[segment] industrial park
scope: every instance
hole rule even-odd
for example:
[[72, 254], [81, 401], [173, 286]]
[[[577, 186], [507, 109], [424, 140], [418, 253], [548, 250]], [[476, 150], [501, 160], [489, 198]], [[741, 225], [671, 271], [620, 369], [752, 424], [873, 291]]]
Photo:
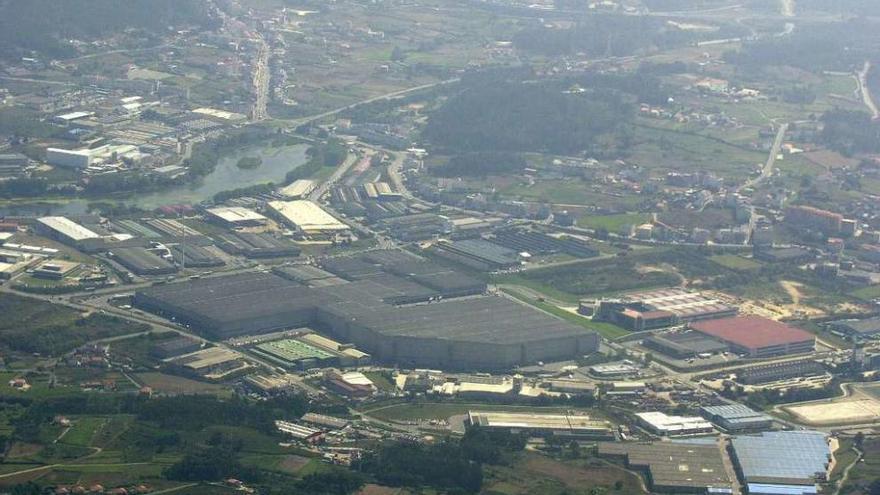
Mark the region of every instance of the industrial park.
[[291, 2], [286, 0], [33, 0], [0, 4], [0, 494], [518, 495], [713, 494], [746, 495], [876, 495], [880, 489], [880, 134], [877, 9], [873, 2], [686, 0], [485, 0]]

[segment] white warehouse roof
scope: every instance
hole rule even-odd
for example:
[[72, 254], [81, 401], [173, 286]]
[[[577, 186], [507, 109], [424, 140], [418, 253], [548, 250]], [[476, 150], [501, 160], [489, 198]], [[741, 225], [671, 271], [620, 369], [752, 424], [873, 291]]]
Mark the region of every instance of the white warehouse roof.
[[349, 226], [332, 216], [314, 202], [306, 200], [299, 200], [295, 201], [273, 201], [268, 203], [268, 206], [286, 221], [300, 229], [308, 233], [349, 230]]
[[644, 412], [635, 414], [644, 422], [649, 425], [658, 432], [666, 434], [679, 434], [702, 430], [711, 431], [713, 428], [712, 424], [703, 418], [699, 417], [675, 416], [671, 416], [661, 412]]
[[102, 236], [73, 221], [65, 217], [56, 216], [39, 218], [38, 222], [51, 229], [58, 232], [74, 241], [81, 241], [86, 239], [97, 238]]
[[283, 196], [293, 199], [298, 199], [303, 197], [311, 192], [315, 189], [315, 181], [304, 179], [299, 179], [281, 189], [280, 192]]
[[262, 222], [266, 221], [266, 217], [252, 210], [241, 207], [219, 207], [206, 210], [209, 214], [229, 223], [244, 223]]

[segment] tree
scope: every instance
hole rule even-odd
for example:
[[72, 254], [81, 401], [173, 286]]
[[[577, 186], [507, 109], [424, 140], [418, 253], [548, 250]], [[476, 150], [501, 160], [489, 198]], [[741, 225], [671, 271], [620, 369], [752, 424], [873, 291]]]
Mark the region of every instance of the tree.
[[405, 51], [398, 46], [394, 46], [391, 52], [390, 57], [391, 62], [398, 62], [402, 61], [406, 59], [406, 55]]
[[862, 450], [864, 442], [865, 434], [860, 431], [859, 430], [854, 437], [853, 442], [854, 445], [857, 449]]

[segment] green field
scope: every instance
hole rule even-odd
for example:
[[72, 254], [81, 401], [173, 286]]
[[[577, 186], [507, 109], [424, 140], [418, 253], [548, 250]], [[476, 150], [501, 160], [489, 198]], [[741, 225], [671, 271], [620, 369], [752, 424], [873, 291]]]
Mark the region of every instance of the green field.
[[631, 225], [635, 226], [643, 224], [651, 220], [651, 215], [642, 213], [631, 213], [627, 214], [603, 215], [585, 215], [577, 220], [578, 227], [593, 229], [602, 229], [616, 233], [620, 231], [624, 226]]
[[660, 173], [671, 171], [689, 172], [702, 171], [713, 173], [720, 177], [740, 180], [751, 173], [766, 160], [766, 154], [735, 145], [724, 141], [699, 134], [677, 131], [654, 126], [653, 120], [641, 119], [635, 127], [635, 143], [629, 160]]
[[875, 285], [862, 288], [850, 292], [850, 295], [866, 301], [870, 301], [877, 298], [880, 298], [880, 285]]

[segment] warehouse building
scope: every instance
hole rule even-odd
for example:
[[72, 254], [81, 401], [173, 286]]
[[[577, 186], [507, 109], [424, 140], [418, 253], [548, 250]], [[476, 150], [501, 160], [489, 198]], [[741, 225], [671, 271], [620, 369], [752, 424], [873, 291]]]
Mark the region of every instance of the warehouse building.
[[284, 198], [292, 200], [303, 199], [313, 191], [316, 187], [315, 181], [306, 179], [301, 179], [295, 181], [279, 190], [279, 192]]
[[38, 233], [50, 238], [69, 245], [75, 245], [80, 242], [90, 239], [99, 239], [101, 235], [65, 217], [55, 216], [38, 218], [35, 226]]
[[306, 200], [297, 200], [293, 201], [272, 201], [268, 203], [268, 208], [278, 220], [307, 235], [328, 236], [348, 232], [350, 227], [329, 214], [316, 203]]
[[734, 437], [731, 442], [734, 465], [749, 494], [781, 494], [804, 495], [817, 493], [817, 482], [826, 480], [831, 457], [831, 453], [826, 435], [820, 432], [810, 431], [776, 431], [763, 433], [759, 435], [747, 435]]
[[214, 236], [218, 245], [223, 251], [235, 255], [240, 255], [249, 258], [297, 257], [302, 250], [295, 244], [285, 239], [278, 239], [268, 234], [260, 233], [234, 232], [225, 232]]
[[801, 359], [799, 360], [789, 361], [752, 366], [745, 368], [741, 368], [736, 370], [737, 381], [743, 384], [758, 384], [795, 378], [822, 375], [826, 373], [826, 369], [820, 362], [810, 359]]
[[648, 330], [668, 327], [679, 323], [714, 318], [719, 318], [736, 315], [738, 309], [714, 298], [680, 288], [668, 288], [630, 294], [620, 298], [601, 300], [595, 315], [597, 319], [614, 323], [634, 331]]
[[871, 318], [859, 320], [854, 319], [831, 322], [830, 326], [833, 330], [849, 337], [855, 340], [862, 340], [877, 339], [880, 334], [880, 317], [875, 317]]
[[808, 332], [788, 325], [784, 323], [756, 316], [745, 316], [692, 322], [689, 326], [695, 331], [719, 340], [728, 344], [733, 352], [746, 355], [752, 358], [759, 358], [811, 352], [815, 349], [815, 336]]
[[211, 347], [191, 353], [182, 355], [171, 359], [170, 363], [190, 370], [209, 380], [217, 381], [239, 376], [252, 369], [251, 365], [244, 361], [244, 356], [237, 352], [219, 347]]
[[332, 366], [338, 364], [336, 356], [332, 353], [295, 339], [283, 339], [259, 344], [252, 349], [253, 352], [273, 362], [288, 368], [298, 368], [302, 370], [311, 368]]
[[347, 281], [331, 273], [311, 265], [282, 265], [273, 267], [272, 272], [281, 277], [310, 287], [323, 287], [347, 283]]
[[22, 175], [29, 162], [28, 156], [18, 153], [0, 153], [0, 178], [17, 177]]
[[658, 492], [669, 493], [701, 493], [726, 494], [733, 493], [733, 484], [727, 473], [720, 449], [716, 443], [702, 444], [666, 442], [652, 443], [619, 443], [603, 442], [598, 444], [598, 454], [605, 457], [622, 458], [628, 468], [640, 471], [644, 473], [652, 493]]
[[393, 237], [405, 242], [418, 241], [430, 239], [440, 235], [450, 234], [453, 230], [453, 225], [447, 217], [432, 213], [419, 213], [415, 214], [399, 216], [382, 220], [378, 222], [378, 227], [386, 231]]
[[655, 434], [662, 436], [676, 436], [702, 434], [715, 432], [712, 424], [700, 417], [673, 416], [660, 412], [644, 412], [635, 414], [639, 424]]
[[773, 418], [763, 413], [757, 412], [744, 405], [738, 404], [729, 404], [731, 405], [709, 406], [705, 406], [700, 409], [704, 417], [708, 419], [721, 428], [729, 432], [736, 432], [754, 430], [769, 429], [773, 423]]
[[452, 242], [441, 242], [432, 246], [432, 251], [435, 255], [472, 268], [483, 271], [494, 271], [512, 268], [522, 264], [519, 254], [514, 250], [480, 239], [466, 239]]
[[160, 359], [165, 359], [195, 352], [201, 348], [201, 342], [191, 338], [183, 336], [179, 336], [161, 340], [153, 345], [150, 350], [151, 355]]
[[478, 411], [468, 411], [467, 424], [490, 430], [498, 430], [518, 434], [523, 432], [533, 437], [553, 437], [577, 439], [614, 439], [614, 434], [612, 424], [604, 420], [597, 420], [585, 415], [561, 414], [540, 414]]
[[599, 255], [599, 251], [585, 242], [574, 238], [555, 238], [543, 233], [518, 229], [508, 229], [495, 233], [491, 240], [494, 243], [518, 252], [525, 252], [535, 255], [567, 254], [578, 258], [591, 258]]
[[643, 340], [642, 345], [647, 348], [658, 351], [664, 354], [677, 359], [688, 359], [701, 355], [718, 353], [727, 351], [729, 348], [726, 344], [718, 340], [693, 331], [686, 331], [682, 332], [668, 333], [659, 335], [655, 335]]
[[216, 267], [225, 265], [225, 261], [216, 255], [208, 248], [187, 243], [187, 245], [177, 244], [172, 246], [170, 250], [174, 258], [179, 261], [188, 268], [205, 268]]
[[39, 278], [55, 280], [61, 280], [72, 275], [78, 271], [82, 264], [79, 263], [61, 260], [50, 260], [44, 262], [33, 270], [32, 274], [35, 278]]
[[208, 220], [213, 222], [230, 228], [241, 227], [255, 227], [265, 225], [267, 221], [266, 217], [252, 210], [242, 207], [219, 207], [205, 210], [206, 215]]
[[340, 373], [332, 370], [324, 373], [324, 383], [332, 390], [340, 394], [350, 398], [363, 398], [371, 396], [377, 391], [377, 387], [367, 376], [362, 373], [354, 371], [345, 373]]
[[280, 420], [276, 420], [275, 423], [278, 430], [283, 433], [288, 435], [301, 442], [309, 444], [315, 444], [320, 443], [323, 439], [323, 432], [320, 430], [301, 425], [291, 422]]
[[152, 276], [161, 275], [165, 275], [174, 273], [178, 270], [175, 265], [169, 261], [144, 248], [136, 247], [130, 247], [126, 248], [115, 248], [109, 254], [113, 259], [132, 272], [138, 275], [148, 275]]
[[214, 337], [223, 339], [246, 334], [264, 333], [284, 329], [313, 326], [369, 352], [378, 359], [403, 365], [482, 369], [508, 368], [521, 364], [564, 359], [595, 352], [599, 344], [599, 335], [503, 297], [479, 297], [447, 300], [425, 304], [397, 306], [393, 303], [402, 295], [395, 286], [367, 280], [320, 288], [308, 288], [269, 273], [245, 273], [147, 288], [136, 291], [134, 302], [138, 307], [172, 317]]

